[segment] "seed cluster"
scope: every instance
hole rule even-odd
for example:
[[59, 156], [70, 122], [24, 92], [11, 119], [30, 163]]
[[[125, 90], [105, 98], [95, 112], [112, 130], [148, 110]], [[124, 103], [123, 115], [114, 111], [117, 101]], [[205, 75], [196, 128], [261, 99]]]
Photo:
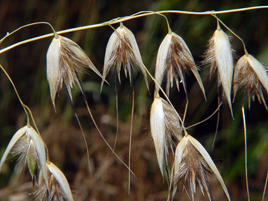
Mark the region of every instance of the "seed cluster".
[[[109, 72], [115, 73], [116, 78], [121, 82], [120, 73], [122, 68], [134, 91], [134, 73], [141, 72], [149, 89], [147, 74], [154, 80], [154, 97], [150, 113], [150, 128], [158, 163], [163, 179], [169, 183], [169, 192], [168, 199], [173, 200], [177, 189], [187, 190], [191, 201], [195, 200], [196, 187], [198, 183], [202, 193], [207, 195], [210, 201], [212, 199], [208, 179], [209, 175], [217, 178], [228, 200], [231, 200], [228, 190], [216, 166], [205, 148], [195, 138], [188, 134], [184, 124], [184, 121], [174, 108], [168, 97], [174, 84], [179, 92], [181, 83], [188, 102], [187, 83], [186, 78], [189, 73], [193, 74], [206, 101], [206, 95], [202, 80], [199, 74], [199, 69], [196, 64], [189, 48], [183, 38], [169, 29], [167, 34], [160, 45], [157, 54], [154, 78], [144, 65], [134, 34], [121, 23], [119, 27], [112, 33], [106, 48], [103, 70], [103, 74], [100, 73], [80, 46], [70, 39], [55, 33], [46, 55], [46, 72], [52, 104], [56, 112], [56, 95], [64, 91], [72, 102], [72, 96], [71, 91], [76, 84], [84, 95], [79, 75], [91, 70], [101, 78], [101, 91]], [[248, 95], [249, 108], [251, 100], [255, 100], [255, 96], [267, 108], [263, 93], [263, 87], [268, 93], [268, 78], [265, 68], [258, 60], [248, 53], [244, 45], [245, 53], [234, 66], [233, 52], [229, 38], [219, 25], [221, 24], [228, 29], [215, 15], [217, 22], [217, 28], [208, 43], [208, 48], [204, 55], [204, 60], [201, 64], [210, 66], [210, 72], [217, 75], [218, 87], [222, 87], [223, 93], [226, 99], [233, 117], [232, 101], [235, 97], [238, 89], [243, 88], [244, 93]], [[17, 169], [21, 170], [27, 165], [36, 189], [35, 196], [37, 200], [65, 200], [72, 201], [73, 197], [67, 180], [62, 172], [49, 160], [47, 148], [35, 124], [31, 125], [34, 120], [28, 107], [20, 100], [27, 116], [27, 125], [18, 130], [13, 136], [2, 157], [0, 164], [0, 170], [9, 153], [19, 157]], [[173, 157], [172, 166], [168, 158], [169, 151]], [[165, 91], [160, 86], [166, 81]]]

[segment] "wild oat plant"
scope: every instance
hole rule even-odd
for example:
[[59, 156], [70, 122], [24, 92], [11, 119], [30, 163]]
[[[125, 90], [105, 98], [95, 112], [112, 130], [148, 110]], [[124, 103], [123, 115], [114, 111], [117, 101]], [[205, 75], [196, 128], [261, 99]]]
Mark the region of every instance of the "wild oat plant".
[[[198, 140], [198, 133], [193, 133], [194, 137], [186, 131], [191, 127], [186, 127], [185, 120], [189, 103], [187, 87], [187, 76], [193, 73], [206, 102], [206, 94], [202, 79], [199, 73], [202, 66], [210, 66], [210, 76], [216, 75], [218, 89], [219, 105], [215, 112], [219, 114], [221, 105], [227, 103], [230, 109], [230, 116], [233, 117], [232, 99], [234, 101], [238, 91], [241, 87], [248, 99], [248, 108], [255, 97], [267, 108], [265, 96], [268, 91], [268, 79], [265, 67], [253, 56], [249, 54], [243, 41], [236, 33], [220, 20], [219, 14], [229, 13], [258, 9], [267, 9], [268, 6], [261, 6], [223, 11], [200, 12], [176, 11], [140, 12], [130, 16], [120, 17], [103, 23], [85, 26], [56, 32], [51, 24], [44, 22], [33, 23], [21, 27], [3, 37], [1, 43], [7, 38], [27, 27], [43, 24], [49, 25], [52, 29], [53, 33], [34, 38], [14, 44], [0, 50], [1, 55], [12, 49], [17, 48], [23, 44], [32, 42], [47, 37], [54, 37], [47, 51], [46, 60], [46, 74], [53, 107], [56, 113], [56, 98], [61, 92], [65, 93], [78, 123], [86, 145], [88, 165], [90, 172], [90, 147], [88, 148], [82, 125], [75, 110], [72, 95], [72, 90], [77, 84], [83, 96], [87, 110], [99, 134], [119, 161], [125, 165], [129, 172], [129, 191], [131, 195], [131, 179], [136, 175], [131, 169], [131, 139], [134, 121], [134, 91], [139, 89], [134, 88], [134, 84], [136, 73], [142, 72], [148, 89], [154, 86], [153, 99], [150, 111], [150, 131], [155, 150], [160, 172], [168, 187], [166, 196], [167, 200], [181, 200], [175, 196], [179, 191], [188, 195], [189, 200], [195, 200], [198, 185], [203, 195], [209, 200], [213, 200], [213, 194], [210, 189], [210, 181], [213, 177], [217, 179], [228, 201], [232, 198], [218, 169], [208, 152]], [[22, 173], [26, 166], [30, 174], [35, 192], [29, 196], [37, 200], [74, 200], [71, 188], [63, 172], [49, 160], [49, 151], [38, 128], [30, 108], [23, 102], [15, 85], [2, 64], [1, 69], [10, 82], [27, 118], [26, 125], [18, 130], [11, 139], [1, 159], [0, 165], [1, 169], [9, 154], [18, 158], [15, 170]], [[119, 109], [116, 81], [121, 82], [120, 74], [122, 69], [129, 81], [132, 91], [132, 111], [131, 118], [128, 165], [116, 154], [115, 149], [108, 144], [93, 117], [79, 76], [90, 70], [97, 74], [101, 79], [100, 92], [103, 87], [110, 72], [114, 73], [115, 81], [117, 120], [117, 133], [120, 126], [118, 114]], [[189, 48], [183, 38], [171, 30], [168, 19], [164, 14], [173, 13], [177, 15], [205, 15], [214, 19], [216, 30], [207, 43], [207, 50], [203, 56], [204, 60], [197, 65]], [[155, 15], [165, 18], [167, 26], [167, 34], [159, 46], [155, 63], [154, 77], [144, 64], [138, 45], [134, 35], [123, 23], [129, 20], [145, 17]], [[86, 54], [78, 44], [63, 35], [65, 33], [95, 28], [109, 26], [113, 32], [106, 46], [103, 70], [101, 74]], [[186, 98], [186, 102], [183, 117], [177, 112], [169, 98], [170, 91], [174, 84], [179, 92], [182, 85]], [[245, 175], [248, 201], [250, 199], [250, 192], [248, 187], [247, 152], [247, 139], [244, 103], [241, 104], [244, 128], [245, 158]], [[245, 54], [236, 61], [229, 37], [225, 31], [229, 32], [234, 40], [239, 39], [242, 43]], [[265, 194], [267, 183], [267, 177], [264, 186], [263, 195], [261, 200], [265, 200]], [[154, 84], [149, 87], [147, 76], [151, 78]], [[166, 86], [162, 88], [164, 82]]]

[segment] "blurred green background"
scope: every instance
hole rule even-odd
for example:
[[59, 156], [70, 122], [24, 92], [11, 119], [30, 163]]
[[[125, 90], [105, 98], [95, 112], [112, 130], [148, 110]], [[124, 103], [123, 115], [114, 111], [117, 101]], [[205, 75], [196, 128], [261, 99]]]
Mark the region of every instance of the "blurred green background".
[[[65, 94], [61, 94], [56, 100], [57, 113], [54, 113], [50, 99], [46, 75], [46, 52], [52, 38], [47, 38], [20, 46], [0, 55], [0, 62], [7, 71], [15, 84], [22, 99], [32, 110], [39, 129], [49, 150], [50, 160], [64, 172], [74, 193], [75, 200], [166, 200], [168, 187], [163, 181], [157, 163], [153, 142], [150, 136], [149, 118], [150, 108], [153, 98], [153, 84], [151, 80], [149, 94], [142, 75], [138, 74], [135, 79], [135, 112], [131, 167], [137, 178], [131, 176], [131, 194], [127, 193], [128, 170], [119, 162], [100, 138], [89, 116], [78, 88], [73, 89], [74, 104], [86, 134], [89, 147], [92, 175], [88, 172], [85, 147], [81, 133]], [[0, 38], [19, 27], [26, 24], [39, 21], [46, 21], [52, 24], [56, 31], [81, 26], [103, 22], [117, 17], [129, 15], [143, 10], [180, 10], [199, 11], [222, 10], [261, 5], [265, 5], [266, 1], [262, 0], [221, 0], [217, 1], [181, 0], [161, 0], [157, 1], [145, 0], [138, 1], [78, 0], [0, 0]], [[212, 156], [226, 183], [232, 200], [247, 200], [244, 172], [244, 145], [243, 128], [241, 115], [242, 93], [238, 93], [233, 106], [235, 120], [231, 118], [228, 106], [224, 104], [221, 109], [219, 129], [214, 150], [211, 150], [217, 119], [216, 115], [204, 123], [192, 128], [188, 132], [201, 142]], [[248, 133], [248, 154], [249, 184], [251, 200], [261, 200], [264, 185], [268, 167], [268, 116], [264, 106], [255, 101], [246, 113]], [[267, 66], [268, 62], [268, 23], [267, 25], [268, 14], [267, 9], [220, 15], [217, 16], [245, 41], [248, 51]], [[116, 131], [115, 86], [113, 74], [109, 74], [107, 79], [111, 86], [105, 85], [102, 94], [99, 93], [101, 79], [92, 72], [82, 77], [84, 90], [96, 121], [109, 143], [113, 145]], [[207, 42], [217, 27], [214, 17], [207, 16], [196, 16], [173, 14], [167, 14], [171, 29], [182, 37], [188, 45], [198, 65], [202, 61]], [[128, 21], [123, 24], [135, 34], [145, 64], [153, 75], [158, 47], [167, 33], [166, 21], [161, 16], [149, 16]], [[26, 123], [26, 118], [12, 87], [4, 74], [0, 72], [0, 155], [2, 155], [13, 134]], [[207, 102], [205, 102], [194, 76], [186, 76], [190, 101], [185, 123], [189, 126], [209, 116], [217, 107], [217, 84], [214, 75], [210, 80], [208, 67], [202, 67], [201, 75], [207, 95]], [[109, 26], [66, 34], [65, 35], [81, 46], [101, 73], [104, 61], [105, 48], [112, 31]], [[5, 164], [0, 175], [0, 200], [32, 200], [28, 194], [33, 192], [28, 172], [18, 177], [13, 170], [16, 160], [11, 158]], [[115, 150], [124, 161], [128, 162], [128, 151], [131, 105], [131, 88], [127, 79], [121, 73], [122, 83], [118, 85], [119, 103], [119, 135]], [[37, 25], [23, 29], [5, 40], [1, 45], [1, 49], [16, 42], [52, 32], [48, 25]], [[185, 103], [184, 91], [178, 92], [173, 88], [170, 99], [179, 113], [183, 114]], [[222, 190], [213, 177], [210, 182], [213, 199], [218, 200], [226, 200]], [[241, 42], [232, 36], [231, 42], [235, 52], [235, 61], [244, 54]], [[176, 200], [188, 200], [185, 192], [176, 194]], [[198, 191], [195, 200], [209, 200]]]

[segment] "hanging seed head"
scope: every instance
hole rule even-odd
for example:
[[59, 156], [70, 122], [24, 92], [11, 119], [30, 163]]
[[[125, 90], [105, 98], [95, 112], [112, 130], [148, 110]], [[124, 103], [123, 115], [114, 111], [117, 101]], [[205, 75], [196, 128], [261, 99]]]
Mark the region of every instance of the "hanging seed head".
[[70, 98], [72, 98], [71, 94], [71, 90], [76, 83], [81, 87], [79, 81], [78, 74], [86, 72], [87, 68], [89, 68], [95, 72], [98, 76], [102, 77], [102, 76], [93, 64], [86, 54], [81, 48], [80, 46], [71, 40], [65, 37], [59, 35], [56, 37], [54, 37], [51, 43], [47, 52], [47, 78], [50, 89], [50, 92], [52, 103], [55, 110], [55, 100], [56, 94], [65, 88], [64, 85], [66, 86], [67, 93], [69, 94]]
[[[183, 88], [187, 96], [187, 88], [186, 84], [185, 73], [189, 73], [190, 70], [194, 75], [202, 91], [205, 98], [205, 92], [202, 81], [198, 72], [198, 68], [196, 66], [192, 55], [187, 45], [183, 39], [178, 35], [173, 32], [171, 32], [166, 35], [159, 48], [157, 55], [156, 67], [155, 72], [155, 78], [159, 85], [161, 85], [164, 77], [166, 76], [166, 91], [168, 95], [171, 87], [173, 87], [174, 79], [179, 92], [179, 83], [182, 82]], [[156, 92], [160, 91], [159, 90], [158, 86], [156, 86]]]
[[105, 55], [104, 67], [103, 72], [103, 76], [101, 88], [102, 89], [103, 84], [106, 77], [110, 71], [116, 71], [119, 82], [120, 82], [120, 75], [121, 67], [123, 67], [124, 71], [126, 77], [129, 76], [131, 86], [133, 83], [133, 74], [137, 69], [143, 73], [147, 87], [148, 89], [148, 84], [146, 71], [144, 69], [144, 65], [142, 61], [141, 55], [136, 41], [135, 37], [131, 31], [121, 24], [113, 33], [110, 38], [107, 45]]
[[211, 201], [212, 198], [207, 178], [208, 175], [215, 175], [219, 181], [229, 201], [230, 200], [230, 196], [222, 178], [217, 168], [207, 152], [201, 144], [195, 139], [189, 135], [185, 135], [182, 139], [177, 146], [175, 152], [174, 167], [174, 178], [172, 178], [173, 186], [178, 184], [184, 188], [189, 190], [189, 196], [191, 201], [194, 201], [194, 195], [196, 192], [196, 183], [198, 183], [204, 196], [204, 190]]
[[240, 58], [237, 63], [234, 69], [234, 78], [233, 83], [234, 99], [236, 94], [236, 93], [239, 88], [243, 87], [244, 92], [248, 92], [248, 96], [249, 108], [250, 106], [250, 99], [251, 97], [254, 102], [255, 98], [255, 94], [257, 96], [259, 103], [263, 102], [264, 105], [267, 111], [267, 108], [265, 100], [263, 95], [262, 88], [264, 88], [268, 94], [268, 79], [267, 74], [265, 68], [259, 61], [249, 54], [246, 54]]
[[42, 174], [46, 185], [48, 184], [47, 180], [47, 176], [46, 167], [46, 163], [47, 157], [45, 147], [45, 145], [40, 135], [30, 126], [24, 126], [24, 127], [20, 129], [14, 134], [5, 151], [2, 157], [0, 164], [0, 170], [7, 157], [10, 152], [15, 156], [18, 156], [18, 162], [16, 166], [16, 170], [21, 171], [23, 170], [26, 164], [27, 164], [29, 171], [31, 175], [32, 179], [35, 179], [36, 175], [35, 176], [37, 168], [41, 170], [42, 170], [43, 174]]
[[159, 97], [156, 97], [151, 107], [150, 119], [151, 133], [154, 143], [158, 162], [162, 176], [164, 177], [165, 173], [164, 171], [166, 167], [168, 164], [167, 160], [168, 148], [170, 146], [172, 151], [173, 139], [180, 141], [182, 137], [182, 131], [177, 114], [174, 111], [171, 107], [166, 101]]
[[48, 176], [48, 184], [49, 189], [47, 189], [47, 187], [44, 183], [42, 178], [40, 176], [39, 184], [37, 189], [34, 194], [35, 198], [35, 200], [46, 200], [50, 201], [57, 200], [63, 201], [65, 200], [69, 201], [73, 201], [73, 197], [67, 180], [63, 173], [51, 162], [47, 162]]
[[224, 31], [218, 26], [217, 30], [214, 33], [208, 44], [208, 49], [205, 54], [205, 60], [202, 62], [205, 64], [210, 64], [210, 69], [211, 75], [213, 72], [217, 72], [218, 86], [222, 85], [223, 90], [230, 108], [231, 114], [233, 116], [231, 100], [231, 87], [233, 75], [233, 59], [231, 45], [228, 37]]
[[164, 177], [164, 169], [166, 165], [166, 161], [165, 156], [166, 155], [165, 150], [165, 129], [164, 116], [165, 116], [164, 112], [161, 98], [155, 98], [153, 103], [151, 107], [150, 117], [150, 121], [151, 133], [154, 143], [157, 157], [158, 162], [162, 176]]

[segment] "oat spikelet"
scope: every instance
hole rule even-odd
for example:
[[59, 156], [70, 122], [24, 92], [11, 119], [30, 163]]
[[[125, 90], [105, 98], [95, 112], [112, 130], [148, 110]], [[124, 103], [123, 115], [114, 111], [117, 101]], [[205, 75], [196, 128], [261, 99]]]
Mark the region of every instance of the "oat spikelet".
[[236, 93], [239, 88], [243, 87], [244, 92], [248, 92], [248, 104], [250, 108], [251, 98], [252, 98], [253, 102], [255, 99], [255, 95], [257, 96], [258, 100], [261, 104], [262, 101], [267, 111], [267, 106], [263, 95], [262, 88], [264, 88], [268, 94], [268, 79], [266, 71], [264, 66], [256, 59], [251, 55], [250, 54], [246, 54], [240, 58], [237, 63], [234, 69], [234, 78], [233, 83], [234, 99], [236, 94]]
[[45, 145], [40, 135], [30, 126], [24, 126], [15, 133], [9, 143], [2, 157], [0, 164], [0, 170], [7, 157], [10, 152], [14, 155], [19, 157], [18, 162], [16, 166], [17, 171], [22, 171], [24, 168], [26, 164], [27, 164], [29, 171], [31, 175], [32, 179], [35, 179], [36, 175], [35, 176], [37, 168], [43, 171], [43, 178], [45, 182], [46, 186], [47, 184], [47, 176], [46, 167], [46, 162], [47, 158], [46, 154]]
[[131, 31], [121, 24], [113, 33], [109, 39], [106, 49], [105, 56], [103, 72], [103, 77], [101, 86], [101, 90], [106, 77], [110, 71], [116, 71], [119, 82], [120, 82], [120, 75], [121, 67], [123, 67], [124, 71], [126, 77], [129, 76], [131, 86], [133, 83], [133, 73], [137, 70], [141, 71], [144, 76], [147, 87], [148, 89], [148, 84], [146, 71], [144, 69], [144, 65], [142, 61], [141, 55], [136, 41], [135, 37]]
[[[174, 171], [174, 179], [172, 177], [173, 185], [180, 185], [184, 189], [188, 189], [189, 191], [190, 200], [194, 201], [194, 195], [196, 192], [196, 183], [198, 183], [200, 187], [202, 193], [206, 192], [207, 195], [211, 201], [212, 199], [207, 177], [209, 175], [215, 175], [222, 187], [229, 201], [230, 201], [230, 197], [228, 191], [220, 174], [217, 168], [207, 152], [201, 144], [194, 138], [187, 134], [182, 139], [176, 147], [174, 165], [173, 167]], [[176, 186], [174, 189], [176, 190]]]
[[218, 86], [222, 85], [223, 90], [230, 108], [231, 114], [233, 117], [231, 98], [231, 87], [233, 76], [233, 59], [231, 45], [228, 37], [225, 32], [221, 29], [219, 25], [218, 26], [218, 27], [209, 41], [208, 45], [208, 49], [205, 54], [205, 59], [203, 63], [206, 64], [210, 64], [210, 73], [217, 72]]
[[54, 109], [55, 109], [55, 98], [57, 93], [63, 89], [65, 84], [70, 97], [72, 98], [71, 91], [76, 82], [79, 86], [78, 73], [85, 73], [88, 68], [95, 72], [98, 76], [102, 77], [102, 76], [91, 61], [86, 54], [81, 48], [80, 46], [73, 41], [65, 37], [59, 35], [56, 37], [54, 37], [48, 49], [46, 57], [47, 59], [47, 66], [46, 70], [48, 83], [50, 88], [50, 94]]
[[[159, 85], [161, 85], [164, 77], [166, 77], [166, 91], [168, 95], [171, 87], [173, 87], [174, 79], [179, 92], [179, 83], [182, 82], [183, 88], [187, 96], [187, 90], [185, 74], [189, 73], [190, 70], [194, 75], [200, 87], [205, 98], [206, 98], [205, 94], [205, 90], [202, 81], [198, 72], [198, 68], [196, 66], [192, 55], [186, 43], [180, 36], [173, 32], [171, 32], [166, 35], [159, 48], [157, 55], [156, 67], [155, 72], [155, 78]], [[156, 85], [156, 93], [160, 90]]]
[[54, 201], [54, 200], [61, 201], [72, 201], [74, 200], [67, 180], [63, 173], [58, 169], [56, 165], [55, 165], [51, 162], [47, 162], [48, 174], [48, 184], [49, 189], [47, 189], [47, 187], [44, 183], [42, 177], [39, 181], [39, 185], [38, 188], [34, 194], [35, 200]]
[[158, 162], [161, 173], [164, 178], [165, 173], [164, 171], [168, 163], [167, 159], [168, 149], [169, 145], [172, 148], [173, 143], [172, 138], [177, 139], [175, 140], [180, 141], [182, 137], [182, 131], [179, 120], [176, 114], [174, 114], [174, 110], [171, 107], [166, 101], [159, 97], [156, 97], [151, 107], [150, 120], [151, 133], [154, 143]]

